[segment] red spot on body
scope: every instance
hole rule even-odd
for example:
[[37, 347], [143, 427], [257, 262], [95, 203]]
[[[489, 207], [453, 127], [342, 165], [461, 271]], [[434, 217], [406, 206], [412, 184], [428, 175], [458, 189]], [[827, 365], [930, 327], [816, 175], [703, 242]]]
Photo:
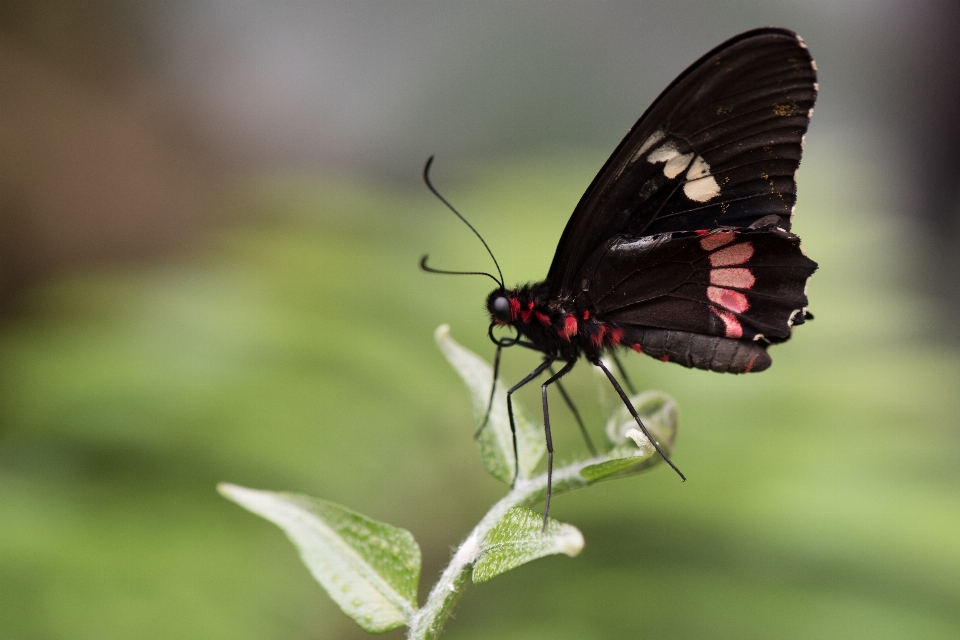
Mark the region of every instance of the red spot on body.
[[608, 341], [610, 345], [616, 346], [620, 344], [623, 339], [624, 335], [624, 331], [619, 328], [614, 328], [610, 330], [609, 335]]
[[569, 340], [578, 333], [578, 323], [576, 317], [572, 315], [569, 315], [564, 318], [564, 324], [559, 334], [563, 339]]
[[637, 343], [636, 343], [632, 345], [631, 346], [632, 349], [639, 354], [643, 354], [643, 350], [641, 344]]
[[750, 372], [759, 356], [760, 355], [756, 355], [749, 361], [744, 370], [743, 373], [748, 373]]
[[589, 310], [584, 310], [583, 315], [583, 320], [587, 320], [590, 318], [590, 314]]
[[699, 230], [694, 231], [698, 236], [702, 236], [707, 234], [711, 231], [707, 229], [703, 229]]
[[665, 354], [659, 358], [663, 362], [669, 362], [669, 355]]
[[551, 326], [551, 320], [549, 316], [538, 311], [535, 311], [534, 314], [538, 321], [542, 324], [546, 326]]
[[600, 324], [598, 332], [591, 336], [591, 341], [595, 347], [599, 348], [602, 344], [607, 328], [604, 324]]
[[511, 311], [511, 319], [516, 320], [520, 312], [520, 301], [516, 298], [510, 298], [509, 302]]
[[533, 313], [534, 303], [533, 301], [528, 301], [528, 309], [520, 311], [521, 320], [525, 323], [529, 323]]

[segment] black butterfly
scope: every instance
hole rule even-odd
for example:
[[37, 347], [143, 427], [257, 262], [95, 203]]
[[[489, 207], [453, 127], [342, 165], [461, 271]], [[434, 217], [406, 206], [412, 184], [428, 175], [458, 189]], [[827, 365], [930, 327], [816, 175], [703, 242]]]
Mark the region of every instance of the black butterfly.
[[[647, 431], [616, 378], [600, 359], [622, 347], [688, 367], [733, 373], [759, 372], [771, 366], [767, 346], [789, 339], [793, 327], [810, 319], [804, 287], [818, 265], [803, 254], [799, 238], [789, 232], [796, 191], [795, 177], [818, 88], [815, 65], [802, 39], [787, 29], [763, 28], [741, 33], [703, 56], [669, 85], [631, 129], [592, 182], [567, 223], [545, 281], [506, 289], [501, 276], [486, 302], [491, 317], [490, 336], [498, 346], [496, 365], [503, 347], [521, 345], [543, 353], [544, 362], [507, 392], [512, 427], [512, 393], [549, 369], [552, 374], [541, 386], [548, 455], [548, 511], [553, 454], [546, 389], [568, 373], [582, 355], [604, 372], [644, 432], [671, 467], [680, 473]], [[493, 331], [497, 326], [515, 329], [515, 338], [494, 338]]]

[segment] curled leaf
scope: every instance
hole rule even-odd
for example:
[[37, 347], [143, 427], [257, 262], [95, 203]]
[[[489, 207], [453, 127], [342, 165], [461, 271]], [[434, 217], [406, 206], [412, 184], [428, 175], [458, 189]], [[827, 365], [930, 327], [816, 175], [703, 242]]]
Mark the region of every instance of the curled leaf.
[[[678, 421], [677, 405], [671, 397], [661, 391], [645, 391], [630, 398], [633, 405], [647, 429], [667, 452], [672, 451], [676, 436]], [[628, 432], [637, 429], [642, 439], [647, 440], [638, 429], [638, 425], [626, 407], [621, 403], [619, 407], [609, 419], [606, 426], [606, 432], [609, 439], [614, 445], [622, 445], [628, 442], [628, 438], [632, 439]], [[637, 446], [644, 447], [642, 443], [635, 440]]]
[[[590, 483], [603, 479], [632, 475], [655, 465], [662, 460], [651, 443], [638, 427], [633, 417], [623, 405], [607, 423], [606, 431], [609, 438], [616, 446], [608, 454], [609, 460], [582, 468], [579, 474]], [[649, 391], [633, 396], [631, 400], [645, 426], [668, 454], [672, 451], [675, 440], [678, 423], [677, 407], [674, 401], [664, 393], [656, 391]]]
[[572, 557], [578, 556], [584, 545], [582, 533], [574, 526], [548, 518], [545, 531], [542, 516], [524, 507], [511, 508], [484, 539], [472, 571], [473, 583], [481, 583], [528, 562], [548, 555], [563, 554]]

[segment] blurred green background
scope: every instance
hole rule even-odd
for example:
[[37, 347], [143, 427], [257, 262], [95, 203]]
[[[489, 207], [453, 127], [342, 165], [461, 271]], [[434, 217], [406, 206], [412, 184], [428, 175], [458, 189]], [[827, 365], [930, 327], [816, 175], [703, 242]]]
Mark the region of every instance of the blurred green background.
[[[664, 390], [678, 400], [682, 418], [675, 459], [690, 479], [682, 484], [667, 468], [557, 498], [551, 515], [580, 527], [587, 541], [581, 557], [543, 559], [467, 591], [447, 629], [448, 638], [958, 638], [960, 630], [960, 352], [943, 337], [954, 323], [923, 268], [929, 248], [910, 209], [911, 183], [897, 171], [900, 147], [878, 102], [882, 87], [863, 79], [876, 70], [852, 52], [902, 17], [895, 3], [786, 3], [638, 4], [527, 6], [408, 3], [390, 11], [375, 3], [243, 3], [93, 3], [78, 13], [67, 3], [4, 3], [0, 81], [4, 150], [0, 151], [3, 315], [0, 325], [0, 637], [17, 639], [224, 638], [364, 638], [313, 581], [280, 531], [216, 495], [217, 481], [316, 495], [412, 531], [424, 551], [423, 595], [456, 545], [506, 488], [485, 474], [474, 446], [468, 396], [431, 341], [435, 326], [449, 322], [456, 340], [488, 356], [483, 279], [429, 276], [416, 268], [423, 252], [440, 268], [486, 269], [489, 261], [476, 239], [417, 184], [422, 161], [436, 150], [435, 182], [485, 235], [511, 283], [542, 278], [568, 214], [619, 136], [677, 71], [724, 38], [758, 24], [778, 23], [801, 31], [820, 63], [822, 95], [800, 173], [795, 228], [820, 269], [808, 289], [816, 319], [772, 352], [775, 366], [761, 376], [721, 376], [630, 356], [627, 368], [641, 387]], [[603, 422], [591, 373], [581, 365], [569, 384], [596, 438]], [[555, 438], [560, 460], [586, 454], [570, 417], [558, 410]], [[223, 34], [244, 32], [292, 54], [258, 57]], [[516, 380], [535, 365], [535, 355], [509, 352], [504, 377]], [[321, 79], [301, 102], [287, 90], [315, 72]], [[599, 47], [620, 62], [591, 74]], [[291, 58], [302, 61], [301, 75], [275, 78]], [[447, 74], [439, 85], [412, 82], [438, 68]], [[273, 88], [279, 112], [263, 106]]]

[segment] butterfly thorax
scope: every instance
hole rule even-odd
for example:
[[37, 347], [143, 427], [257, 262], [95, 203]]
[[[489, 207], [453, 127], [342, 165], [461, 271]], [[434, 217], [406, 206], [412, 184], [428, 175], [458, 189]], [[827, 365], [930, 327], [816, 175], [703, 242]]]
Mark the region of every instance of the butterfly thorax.
[[[546, 281], [518, 286], [512, 290], [496, 289], [487, 297], [487, 308], [495, 325], [514, 328], [520, 337], [533, 345], [544, 354], [570, 361], [583, 355], [590, 361], [596, 360], [604, 349], [625, 345], [625, 329], [612, 323], [600, 321], [593, 310], [571, 300], [551, 298]], [[633, 348], [640, 350], [639, 344]]]

